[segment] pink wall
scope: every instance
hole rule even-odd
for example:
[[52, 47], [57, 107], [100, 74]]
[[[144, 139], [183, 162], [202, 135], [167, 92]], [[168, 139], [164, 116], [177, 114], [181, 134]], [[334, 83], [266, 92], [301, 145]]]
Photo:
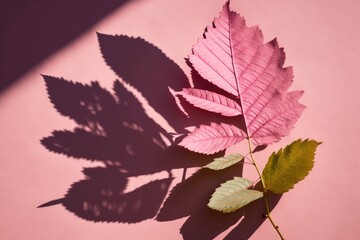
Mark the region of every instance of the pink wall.
[[[77, 126], [76, 122], [59, 114], [48, 99], [44, 81], [40, 74], [49, 75], [87, 84], [96, 80], [104, 89], [101, 93], [111, 92], [114, 81], [119, 78], [114, 71], [107, 66], [100, 51], [96, 32], [112, 35], [138, 36], [160, 48], [173, 63], [148, 44], [141, 42], [144, 51], [155, 51], [156, 59], [172, 69], [171, 73], [159, 77], [170, 76], [175, 71], [178, 78], [184, 77], [177, 65], [189, 76], [190, 71], [183, 60], [203, 30], [220, 11], [224, 1], [186, 0], [177, 1], [155, 0], [139, 0], [128, 2], [99, 22], [78, 38], [51, 55], [29, 71], [10, 87], [0, 94], [1, 151], [0, 198], [1, 219], [0, 224], [0, 239], [182, 239], [179, 230], [187, 218], [166, 222], [159, 222], [150, 219], [135, 223], [105, 223], [86, 221], [59, 205], [37, 209], [38, 205], [63, 197], [73, 183], [84, 180], [83, 167], [104, 166], [104, 162], [85, 160], [86, 153], [92, 153], [99, 144], [85, 146], [80, 159], [50, 152], [40, 144], [40, 140], [48, 136], [55, 130], [72, 130]], [[277, 36], [287, 55], [286, 65], [292, 65], [295, 69], [295, 79], [292, 89], [306, 90], [301, 102], [308, 106], [290, 135], [257, 155], [258, 159], [265, 158], [272, 152], [298, 138], [313, 138], [323, 142], [317, 151], [315, 167], [310, 175], [293, 190], [283, 196], [272, 213], [287, 239], [357, 239], [360, 232], [357, 219], [360, 214], [360, 195], [356, 186], [360, 179], [360, 166], [357, 155], [360, 115], [358, 111], [360, 100], [359, 62], [360, 48], [360, 2], [355, 0], [333, 1], [320, 0], [312, 1], [239, 1], [232, 1], [232, 8], [244, 16], [249, 25], [259, 24], [267, 41]], [[156, 201], [153, 195], [163, 193], [169, 183], [167, 170], [173, 163], [165, 162], [153, 169], [141, 165], [147, 162], [139, 162], [139, 171], [131, 164], [135, 173], [127, 179], [129, 181], [125, 191], [129, 192], [155, 179], [166, 179], [154, 188], [144, 189], [148, 196], [141, 201]], [[150, 133], [135, 146], [141, 145], [142, 156], [146, 157], [147, 151], [153, 156], [152, 148], [147, 145], [151, 139], [151, 132], [159, 129], [141, 110], [138, 105], [127, 108], [125, 119], [136, 116], [143, 120], [139, 124], [149, 124]], [[157, 82], [154, 76], [137, 83], [139, 88], [152, 98], [149, 104], [156, 103], [166, 91], [165, 81]], [[146, 113], [166, 129], [181, 127], [174, 117], [164, 110], [168, 124], [161, 117], [161, 102], [152, 108], [146, 107]], [[277, 234], [266, 221], [256, 231], [250, 239], [277, 239]], [[181, 181], [182, 169], [174, 169], [171, 188]], [[149, 66], [132, 66], [133, 69], [118, 69], [134, 77], [138, 71]], [[125, 178], [114, 179], [120, 184], [108, 183], [122, 190], [125, 183]], [[238, 223], [229, 221], [233, 224], [230, 229], [220, 234], [216, 239], [222, 239]], [[194, 194], [184, 197], [189, 204], [198, 200]], [[179, 216], [183, 216], [184, 206], [179, 203]], [[228, 151], [240, 151], [244, 147], [239, 145]], [[166, 160], [171, 162], [173, 155], [169, 154]], [[140, 207], [149, 203], [138, 202]], [[116, 145], [108, 151], [116, 151]], [[107, 148], [100, 153], [106, 154]], [[132, 40], [131, 46], [137, 46]], [[54, 86], [60, 89], [65, 86]], [[154, 113], [155, 108], [160, 114]], [[197, 162], [188, 164], [194, 166]]]

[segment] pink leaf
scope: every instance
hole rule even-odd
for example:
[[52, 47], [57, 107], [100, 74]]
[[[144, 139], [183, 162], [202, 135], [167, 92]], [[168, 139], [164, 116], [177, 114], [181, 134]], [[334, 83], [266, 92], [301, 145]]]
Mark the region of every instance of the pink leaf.
[[192, 88], [187, 88], [182, 90], [179, 94], [183, 96], [186, 100], [195, 106], [212, 112], [219, 113], [224, 116], [236, 116], [241, 114], [241, 108], [237, 102], [220, 94], [213, 92], [205, 90]]
[[[283, 48], [279, 47], [276, 39], [264, 44], [262, 34], [258, 27], [246, 27], [244, 18], [229, 9], [229, 2], [227, 2], [220, 13], [219, 17], [215, 18], [212, 26], [208, 26], [204, 36], [194, 45], [189, 59], [194, 69], [204, 78], [218, 87], [231, 94], [233, 100], [220, 94], [198, 89], [187, 90], [182, 94], [187, 101], [200, 108], [227, 116], [235, 116], [241, 113], [245, 123], [244, 136], [252, 139], [255, 144], [270, 144], [277, 141], [282, 137], [288, 135], [294, 124], [301, 114], [305, 107], [298, 102], [303, 92], [297, 91], [288, 93], [288, 89], [293, 81], [293, 71], [291, 67], [284, 68], [285, 55]], [[183, 140], [182, 145], [196, 152], [206, 152], [200, 143], [195, 147], [188, 139], [193, 135], [191, 134]], [[202, 135], [206, 128], [202, 125]], [[209, 148], [207, 153], [215, 152]], [[230, 111], [230, 115], [225, 115]], [[190, 148], [187, 144], [192, 145]]]
[[212, 123], [210, 126], [202, 125], [197, 129], [191, 133], [178, 144], [192, 151], [207, 154], [212, 154], [223, 150], [230, 146], [235, 144], [243, 140], [246, 136], [244, 132], [240, 129], [233, 125], [221, 123], [221, 124]]
[[252, 139], [256, 145], [261, 145], [270, 144], [279, 140], [283, 136], [288, 135], [294, 124], [297, 118], [299, 118], [302, 112], [305, 108], [305, 106], [299, 103], [298, 100], [302, 95], [304, 91], [295, 91], [287, 94], [284, 100], [280, 102], [273, 106], [273, 110], [265, 113], [260, 114], [255, 123], [251, 125]]

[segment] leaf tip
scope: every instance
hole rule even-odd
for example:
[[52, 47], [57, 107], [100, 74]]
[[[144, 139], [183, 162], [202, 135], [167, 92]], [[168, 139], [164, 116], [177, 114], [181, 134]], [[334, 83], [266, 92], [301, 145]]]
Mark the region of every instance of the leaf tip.
[[269, 40], [269, 45], [270, 43], [273, 47], [278, 48], [279, 46], [278, 41], [276, 36], [275, 38], [270, 41]]

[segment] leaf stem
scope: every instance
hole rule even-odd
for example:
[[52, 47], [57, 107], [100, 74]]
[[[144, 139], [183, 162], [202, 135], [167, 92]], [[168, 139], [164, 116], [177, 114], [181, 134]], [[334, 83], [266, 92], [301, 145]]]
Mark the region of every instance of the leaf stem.
[[185, 166], [183, 170], [182, 181], [180, 182], [184, 182], [186, 179], [186, 175], [187, 169]]
[[252, 163], [256, 170], [259, 176], [263, 189], [263, 193], [266, 210], [266, 216], [269, 220], [274, 228], [277, 232], [281, 239], [281, 240], [285, 240], [285, 239], [280, 231], [279, 226], [275, 224], [275, 223], [271, 216], [268, 201], [266, 195], [266, 188], [265, 183], [260, 172], [255, 160], [253, 156], [253, 150], [252, 152], [251, 142], [249, 138], [247, 138], [248, 141], [249, 151]]

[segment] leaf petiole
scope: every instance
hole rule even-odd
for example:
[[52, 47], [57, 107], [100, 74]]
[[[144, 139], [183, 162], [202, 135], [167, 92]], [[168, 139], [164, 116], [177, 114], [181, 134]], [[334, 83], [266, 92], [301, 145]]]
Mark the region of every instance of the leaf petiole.
[[268, 201], [266, 195], [266, 188], [265, 183], [260, 172], [255, 160], [253, 156], [253, 150], [252, 152], [251, 142], [249, 138], [246, 139], [248, 140], [249, 152], [252, 164], [255, 168], [259, 176], [263, 189], [262, 191], [266, 209], [266, 216], [269, 220], [274, 228], [277, 232], [281, 239], [281, 240], [285, 240], [285, 239], [280, 231], [279, 226], [275, 224], [275, 223], [271, 216]]

